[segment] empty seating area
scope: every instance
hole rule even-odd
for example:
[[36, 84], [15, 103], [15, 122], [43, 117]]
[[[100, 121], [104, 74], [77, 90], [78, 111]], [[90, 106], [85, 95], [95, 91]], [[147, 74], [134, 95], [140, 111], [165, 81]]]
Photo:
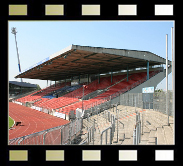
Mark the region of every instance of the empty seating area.
[[[45, 95], [51, 92], [59, 89], [65, 86], [65, 83], [57, 83], [56, 86], [54, 85], [47, 87], [31, 94], [27, 96], [17, 99], [17, 101], [22, 102], [27, 102], [34, 101], [39, 99]], [[70, 82], [67, 83], [70, 84]]]
[[[58, 95], [59, 96], [60, 96], [65, 93], [67, 92], [68, 93], [77, 89], [83, 85], [70, 86], [70, 82], [67, 82], [64, 87], [61, 88], [57, 90], [50, 92], [52, 93], [47, 94], [47, 96], [53, 96], [53, 97]], [[46, 97], [45, 95], [44, 97]]]
[[[98, 83], [98, 79], [95, 80], [89, 84], [87, 86], [84, 90], [84, 96], [92, 92], [97, 90], [104, 89], [116, 83], [122, 79], [126, 77], [126, 73], [125, 75], [121, 75], [113, 76], [113, 81], [111, 84], [111, 76], [105, 77], [101, 77], [100, 79], [100, 83]], [[82, 87], [64, 96], [67, 97], [77, 97], [75, 98], [81, 99], [83, 96], [83, 87]]]
[[[74, 103], [70, 105], [56, 110], [58, 112], [62, 113], [67, 114], [71, 111], [74, 111], [75, 112], [77, 108], [83, 109], [82, 108], [82, 104], [84, 107], [84, 109], [87, 109], [92, 107], [103, 103], [105, 101], [96, 99], [91, 99], [89, 100], [83, 100], [83, 102], [81, 101]], [[85, 106], [88, 105], [88, 107]]]
[[78, 85], [74, 86], [68, 86], [64, 88], [60, 91], [59, 91], [56, 93], [54, 93], [54, 96], [59, 95], [57, 96], [62, 96], [73, 91], [74, 91], [79, 88], [83, 86], [81, 85]]
[[41, 97], [46, 95], [57, 90], [62, 88], [67, 85], [70, 85], [70, 82], [65, 83], [67, 84], [63, 83], [58, 83], [55, 85], [53, 85], [44, 89], [39, 92], [33, 95], [37, 95], [41, 96]]
[[[120, 90], [132, 85], [133, 84], [144, 78], [147, 75], [146, 72], [142, 72], [144, 73], [135, 73], [130, 76], [129, 75], [129, 79], [127, 83], [127, 79], [125, 79], [122, 81], [118, 83], [113, 86], [112, 86], [105, 92], [95, 97], [95, 99], [98, 99], [107, 97], [119, 91]], [[154, 71], [149, 72], [151, 73]], [[139, 84], [134, 85], [136, 86]]]
[[74, 103], [78, 101], [80, 101], [76, 98], [62, 97], [58, 97], [60, 98], [54, 98], [41, 103], [36, 104], [37, 107], [43, 107], [51, 109], [54, 109], [62, 107], [68, 105], [72, 103]]
[[[70, 86], [71, 82], [57, 84], [38, 91], [22, 98], [21, 98], [16, 101], [24, 102], [31, 101], [35, 101], [33, 106], [56, 110], [58, 112], [62, 113], [67, 114], [71, 111], [75, 112], [77, 108], [84, 109], [86, 110], [90, 108], [101, 104], [109, 100], [109, 96], [113, 95], [112, 97], [118, 96], [119, 95], [119, 91], [124, 93], [125, 92], [137, 86], [147, 80], [146, 75], [148, 74], [145, 72], [139, 72], [137, 73], [131, 73], [128, 78], [128, 82], [126, 76], [126, 74], [113, 76], [113, 80], [111, 84], [111, 76], [103, 77], [100, 78], [100, 84], [97, 78], [96, 80], [95, 80], [88, 84], [84, 89], [84, 96], [85, 96], [90, 93], [100, 89], [106, 89], [106, 91], [91, 99], [82, 101], [80, 100], [83, 96], [83, 87], [81, 84], [76, 86]], [[151, 77], [157, 73], [153, 71], [150, 71], [150, 73], [149, 77]], [[53, 97], [56, 95], [62, 95], [61, 97], [55, 98]], [[44, 96], [47, 94], [49, 96]]]
[[[109, 89], [105, 92], [93, 98], [88, 100], [84, 100], [83, 103], [84, 106], [83, 109], [88, 109], [95, 106], [99, 105], [107, 101], [107, 97], [109, 97], [111, 95], [116, 93], [120, 90], [124, 89], [125, 91], [124, 92], [131, 89], [136, 86], [139, 85], [140, 83], [138, 84], [138, 81], [146, 77], [146, 72], [142, 72], [144, 73], [135, 73], [130, 75], [129, 78], [128, 83], [126, 78], [123, 81], [119, 82], [120, 80], [121, 80], [126, 77], [124, 75], [118, 76], [116, 76], [116, 82], [118, 82], [120, 83], [113, 84], [113, 86], [109, 87]], [[57, 110], [59, 112], [63, 113], [68, 114], [69, 111], [74, 111], [78, 108], [82, 109], [82, 101], [76, 103], [65, 107]], [[153, 71], [152, 71], [149, 73], [153, 76], [151, 73], [153, 73]], [[106, 78], [104, 77], [106, 80], [110, 78], [108, 77]], [[129, 89], [126, 89], [128, 86], [130, 86]], [[136, 83], [134, 87], [133, 85], [135, 83]], [[84, 92], [86, 90], [85, 88]], [[146, 80], [145, 78], [144, 80]], [[115, 94], [117, 95], [119, 94]]]

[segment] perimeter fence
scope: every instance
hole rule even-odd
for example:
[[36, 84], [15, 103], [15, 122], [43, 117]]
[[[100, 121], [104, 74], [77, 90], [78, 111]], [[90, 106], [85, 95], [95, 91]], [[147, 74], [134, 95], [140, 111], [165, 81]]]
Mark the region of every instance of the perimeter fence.
[[[87, 113], [88, 113], [91, 115], [93, 115], [99, 113], [104, 110], [109, 109], [114, 109], [115, 105], [121, 105], [126, 106], [137, 107], [143, 109], [149, 109], [160, 112], [167, 115], [172, 116], [174, 116], [173, 105], [173, 95], [172, 91], [165, 92], [163, 91], [161, 92], [156, 92], [152, 94], [152, 98], [147, 100], [146, 99], [143, 95], [143, 93], [126, 93], [119, 95], [121, 96], [116, 96], [116, 98], [110, 99], [102, 103], [94, 105], [91, 104], [91, 106], [85, 109], [85, 118]], [[166, 104], [166, 99], [167, 101], [167, 106]]]
[[83, 119], [81, 118], [77, 119], [76, 119], [62, 126], [60, 126], [52, 128], [35, 133], [28, 135], [16, 138], [9, 140], [9, 145], [61, 145], [72, 144], [72, 141], [81, 133], [82, 127], [82, 123]]

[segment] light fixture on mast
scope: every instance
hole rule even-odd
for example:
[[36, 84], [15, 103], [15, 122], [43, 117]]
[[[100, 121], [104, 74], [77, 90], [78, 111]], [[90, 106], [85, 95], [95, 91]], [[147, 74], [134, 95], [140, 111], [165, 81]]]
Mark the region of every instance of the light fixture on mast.
[[[21, 72], [20, 61], [19, 56], [17, 43], [16, 38], [16, 34], [17, 32], [15, 27], [13, 27], [11, 28], [12, 32], [11, 33], [15, 35], [15, 40], [17, 53], [18, 63], [19, 72]], [[21, 82], [23, 82], [22, 78], [21, 77]]]

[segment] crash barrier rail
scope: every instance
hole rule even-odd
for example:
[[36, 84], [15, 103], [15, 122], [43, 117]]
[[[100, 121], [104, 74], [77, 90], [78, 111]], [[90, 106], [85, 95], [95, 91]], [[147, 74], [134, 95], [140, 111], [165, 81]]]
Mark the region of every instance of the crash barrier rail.
[[[111, 126], [103, 130], [100, 134], [100, 142], [101, 146], [103, 144], [102, 142], [104, 132], [105, 134], [105, 143], [108, 144], [112, 144], [112, 140], [114, 136], [115, 128], [115, 119], [116, 121], [115, 115], [111, 114], [112, 115], [108, 114], [105, 113], [111, 113], [107, 111], [104, 111], [103, 117], [110, 121], [111, 122]], [[78, 145], [86, 145], [93, 144], [93, 145], [95, 144], [95, 140], [94, 140], [96, 136], [95, 133], [95, 123], [96, 123], [94, 119], [93, 124], [93, 125], [89, 127], [87, 127], [88, 131], [87, 129], [86, 138]], [[88, 122], [91, 121], [89, 114], [87, 114], [87, 120]], [[109, 135], [108, 134], [108, 130], [110, 130]], [[98, 125], [98, 120], [96, 120], [97, 122]]]
[[62, 126], [60, 126], [52, 128], [35, 133], [28, 135], [16, 138], [9, 140], [9, 145], [62, 145], [71, 144], [74, 139], [79, 135], [82, 129], [82, 125], [83, 119], [81, 118], [77, 119], [76, 119]]
[[[115, 115], [111, 114], [110, 113], [109, 111], [105, 110], [103, 116], [106, 120], [107, 123], [107, 119], [110, 123], [111, 121], [111, 126], [108, 127], [102, 131], [100, 135], [100, 141], [102, 146], [103, 135], [105, 132], [105, 144], [108, 145], [106, 144], [112, 144], [113, 136], [114, 138], [115, 126], [115, 119], [116, 121]], [[108, 132], [109, 130], [109, 134], [108, 136]], [[109, 140], [109, 143], [108, 142]]]
[[86, 134], [87, 134], [87, 137], [78, 145], [89, 145], [91, 141], [92, 142], [94, 146], [94, 135], [95, 137], [94, 133], [95, 129], [94, 126], [90, 126], [92, 127], [88, 128], [88, 130]]
[[141, 141], [141, 126], [140, 113], [137, 113], [136, 116], [136, 122], [135, 127], [133, 133], [133, 145], [138, 145]]
[[112, 124], [111, 126], [107, 128], [101, 132], [101, 144], [102, 146], [103, 134], [106, 133], [105, 136], [106, 136], [105, 138], [105, 142], [106, 146], [108, 143], [108, 130], [111, 130], [109, 132], [110, 132], [109, 136], [110, 140], [109, 139], [109, 144], [112, 144], [112, 139], [113, 133], [112, 129], [113, 130]]
[[[84, 106], [84, 108], [83, 106], [84, 110], [87, 110], [91, 108], [92, 107], [94, 107], [102, 104], [106, 102], [110, 102], [113, 99], [119, 96], [121, 96], [119, 95], [128, 91], [141, 84], [147, 80], [147, 76], [145, 76], [145, 77], [138, 81], [137, 81], [134, 83], [126, 87], [111, 95], [107, 97], [101, 98], [99, 99], [101, 100], [96, 101]], [[162, 71], [161, 69], [159, 70], [157, 70], [153, 72], [150, 75], [149, 73], [149, 78], [150, 78], [157, 74], [161, 71]], [[119, 100], [120, 102], [120, 97]], [[130, 81], [130, 78], [129, 79]]]
[[[102, 131], [101, 134], [101, 144], [102, 146], [103, 135], [105, 132], [105, 143], [106, 145], [109, 144], [112, 144], [112, 141], [114, 137], [114, 132], [116, 132], [116, 141], [115, 143], [119, 142], [117, 141], [122, 139], [119, 139], [119, 129], [121, 130], [122, 129], [123, 131], [124, 127], [124, 123], [123, 124], [120, 120], [119, 122], [119, 111], [121, 110], [117, 109], [116, 110], [116, 114], [117, 116], [114, 115], [110, 112], [106, 110], [105, 110], [103, 115], [104, 117], [105, 119], [106, 117], [106, 124], [108, 119], [109, 122], [111, 122], [111, 126], [110, 126]], [[125, 138], [125, 133], [123, 133], [123, 138], [122, 140], [126, 139]], [[123, 127], [119, 127], [119, 125], [120, 123]], [[108, 130], [110, 130], [109, 132], [110, 134], [108, 135]], [[108, 142], [108, 138], [109, 136], [109, 143]]]

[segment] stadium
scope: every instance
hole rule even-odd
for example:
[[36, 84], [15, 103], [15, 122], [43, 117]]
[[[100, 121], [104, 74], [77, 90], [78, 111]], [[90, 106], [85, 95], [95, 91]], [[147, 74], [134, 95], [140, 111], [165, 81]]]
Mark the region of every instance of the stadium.
[[[15, 78], [25, 78], [56, 81], [55, 83], [45, 88], [16, 99], [9, 103], [9, 116], [14, 120], [14, 124], [9, 130], [9, 145], [103, 145], [159, 145], [174, 144], [174, 123], [173, 100], [171, 92], [163, 93], [155, 93], [156, 86], [165, 78], [166, 69], [162, 66], [166, 64], [166, 59], [148, 51], [144, 51], [120, 49], [71, 45], [66, 48], [58, 52], [53, 54], [41, 61], [16, 75]], [[172, 62], [168, 60], [168, 74], [172, 72]], [[168, 105], [166, 105], [166, 99], [168, 95]]]

